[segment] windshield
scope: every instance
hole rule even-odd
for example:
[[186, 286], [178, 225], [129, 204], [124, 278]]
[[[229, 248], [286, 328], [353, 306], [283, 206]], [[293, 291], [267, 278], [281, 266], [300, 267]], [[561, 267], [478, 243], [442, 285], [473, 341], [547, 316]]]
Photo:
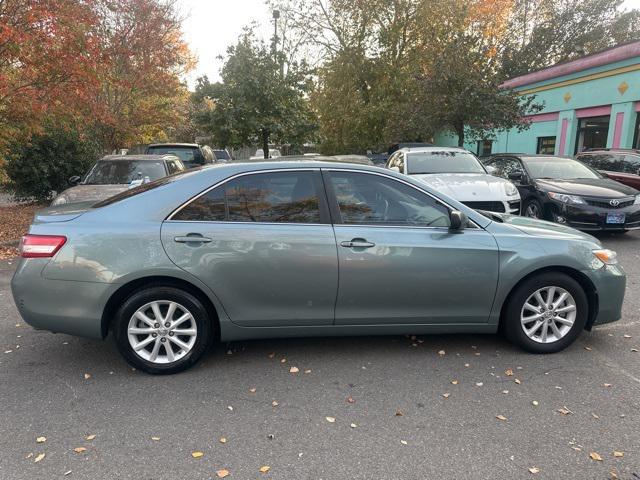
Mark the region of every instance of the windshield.
[[599, 174], [585, 165], [577, 161], [570, 159], [554, 157], [526, 157], [522, 159], [530, 175], [534, 179], [559, 179], [563, 180], [580, 179], [591, 179], [602, 178]]
[[219, 159], [225, 160], [229, 160], [231, 159], [227, 151], [225, 150], [213, 150], [214, 153], [216, 158]]
[[146, 176], [151, 180], [155, 180], [159, 178], [164, 177], [166, 173], [163, 161], [155, 161], [101, 160], [96, 163], [85, 179], [84, 184], [94, 185], [115, 184], [128, 184], [135, 180], [144, 180]]
[[147, 154], [171, 154], [176, 156], [180, 158], [183, 162], [189, 163], [193, 163], [195, 157], [196, 147], [181, 146], [152, 146], [147, 149]]
[[407, 174], [424, 174], [447, 173], [477, 173], [482, 174], [486, 173], [485, 169], [475, 156], [471, 153], [460, 151], [435, 151], [424, 152], [408, 153], [406, 164]]

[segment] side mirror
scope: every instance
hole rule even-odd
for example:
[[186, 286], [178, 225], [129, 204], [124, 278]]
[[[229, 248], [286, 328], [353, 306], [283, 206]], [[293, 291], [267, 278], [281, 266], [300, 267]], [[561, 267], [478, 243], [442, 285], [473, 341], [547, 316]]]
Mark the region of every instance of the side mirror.
[[466, 227], [468, 223], [468, 218], [466, 214], [460, 211], [456, 210], [452, 210], [450, 213], [450, 230], [460, 230]]
[[76, 175], [69, 178], [69, 180], [68, 180], [70, 184], [74, 185], [80, 182], [81, 178], [81, 177]]
[[522, 172], [512, 172], [508, 174], [508, 178], [509, 180], [521, 182], [523, 178], [523, 176]]
[[484, 167], [486, 168], [486, 169], [489, 174], [494, 175], [495, 175], [496, 169], [497, 171], [496, 167], [489, 165]]

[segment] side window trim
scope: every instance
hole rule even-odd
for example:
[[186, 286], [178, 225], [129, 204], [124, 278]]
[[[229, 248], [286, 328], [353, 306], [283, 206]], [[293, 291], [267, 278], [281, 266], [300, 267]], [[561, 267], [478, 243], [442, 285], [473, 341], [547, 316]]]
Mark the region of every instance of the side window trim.
[[[332, 172], [344, 172], [364, 174], [379, 176], [394, 181], [401, 183], [429, 197], [446, 208], [450, 211], [457, 209], [444, 201], [428, 192], [410, 183], [392, 176], [377, 172], [371, 172], [366, 170], [330, 168], [321, 168], [321, 172], [328, 198], [329, 208], [333, 224], [337, 226], [344, 225], [356, 227], [359, 226], [363, 227], [392, 228], [408, 228], [449, 230], [449, 227], [426, 226], [410, 225], [412, 226], [392, 225], [364, 224], [346, 224], [342, 222], [336, 195], [328, 175]], [[472, 229], [480, 228], [471, 218], [469, 220]]]
[[[244, 172], [233, 175], [222, 180], [208, 187], [204, 190], [192, 197], [172, 211], [162, 222], [182, 222], [205, 223], [236, 224], [240, 224], [259, 225], [263, 224], [276, 225], [331, 225], [331, 219], [327, 197], [321, 176], [320, 169], [316, 168], [294, 168], [290, 169], [275, 169]], [[217, 188], [235, 179], [246, 176], [270, 173], [285, 173], [287, 172], [308, 172], [312, 174], [313, 181], [317, 196], [319, 201], [320, 223], [288, 222], [247, 222], [223, 220], [174, 220], [173, 217], [193, 202]]]

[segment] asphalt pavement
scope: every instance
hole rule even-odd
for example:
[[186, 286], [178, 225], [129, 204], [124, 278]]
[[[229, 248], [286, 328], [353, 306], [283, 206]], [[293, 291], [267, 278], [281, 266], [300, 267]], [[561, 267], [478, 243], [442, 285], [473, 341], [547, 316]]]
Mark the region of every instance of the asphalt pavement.
[[371, 337], [250, 341], [216, 346], [200, 365], [186, 373], [165, 377], [150, 376], [131, 369], [119, 356], [111, 338], [104, 342], [34, 331], [19, 318], [8, 288], [15, 261], [0, 264], [0, 480], [39, 479], [216, 479], [222, 477], [233, 479], [640, 479], [640, 338], [640, 237], [639, 233], [601, 237], [606, 246], [617, 250], [629, 277], [623, 320], [586, 332], [565, 352], [548, 356], [525, 354], [496, 335], [448, 335], [409, 337]]

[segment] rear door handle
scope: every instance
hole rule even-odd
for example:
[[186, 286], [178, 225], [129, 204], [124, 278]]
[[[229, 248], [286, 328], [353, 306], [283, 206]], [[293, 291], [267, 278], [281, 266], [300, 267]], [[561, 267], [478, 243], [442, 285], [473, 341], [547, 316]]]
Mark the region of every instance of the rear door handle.
[[360, 238], [355, 238], [350, 241], [344, 241], [339, 244], [343, 247], [350, 248], [370, 248], [375, 246], [375, 243], [369, 242], [364, 239]]
[[207, 237], [203, 237], [202, 235], [198, 234], [192, 234], [185, 236], [178, 236], [174, 237], [174, 241], [178, 243], [208, 243], [212, 241], [212, 239]]

